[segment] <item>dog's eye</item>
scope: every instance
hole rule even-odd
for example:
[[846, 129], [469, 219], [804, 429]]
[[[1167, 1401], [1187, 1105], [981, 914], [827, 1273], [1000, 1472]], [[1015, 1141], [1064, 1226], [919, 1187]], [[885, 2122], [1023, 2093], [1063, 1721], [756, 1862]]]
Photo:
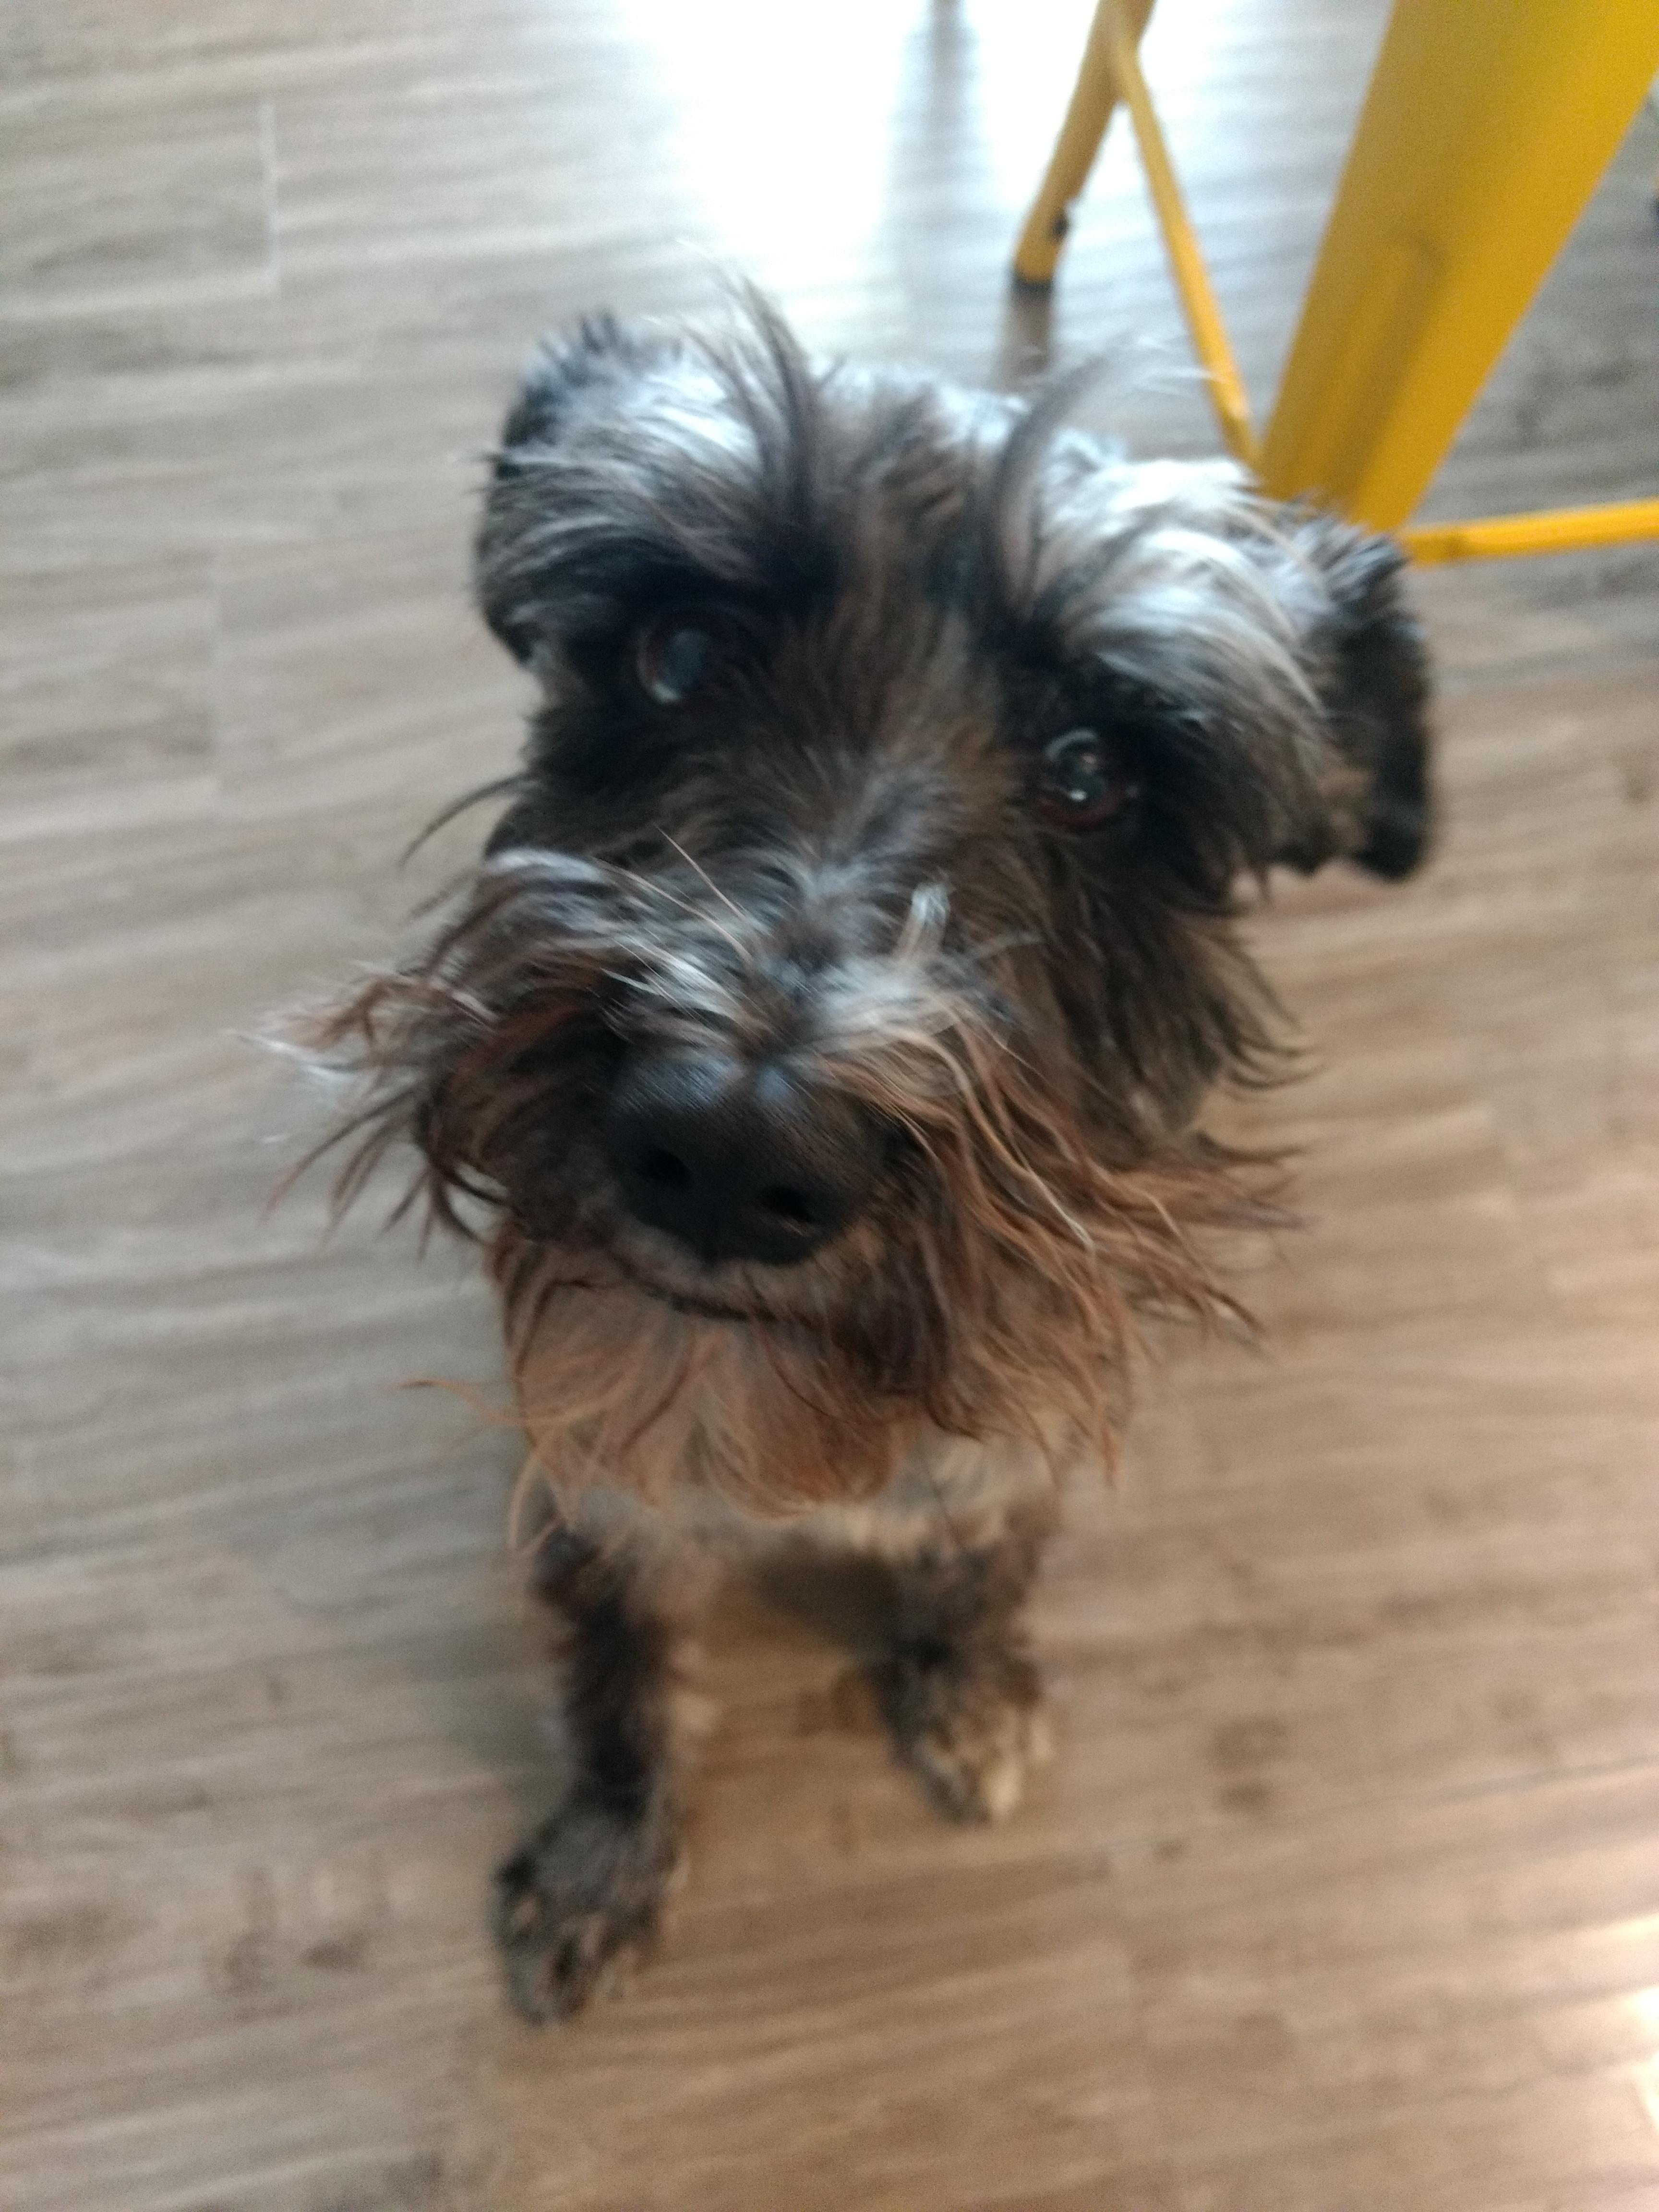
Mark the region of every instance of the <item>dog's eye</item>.
[[672, 707], [680, 705], [702, 688], [716, 672], [726, 654], [723, 641], [711, 624], [674, 613], [652, 621], [639, 633], [635, 650], [635, 671], [641, 690], [657, 705]]
[[1045, 817], [1059, 827], [1081, 830], [1099, 826], [1122, 811], [1136, 796], [1139, 789], [1113, 743], [1092, 729], [1075, 728], [1051, 740], [1040, 755], [1037, 801]]

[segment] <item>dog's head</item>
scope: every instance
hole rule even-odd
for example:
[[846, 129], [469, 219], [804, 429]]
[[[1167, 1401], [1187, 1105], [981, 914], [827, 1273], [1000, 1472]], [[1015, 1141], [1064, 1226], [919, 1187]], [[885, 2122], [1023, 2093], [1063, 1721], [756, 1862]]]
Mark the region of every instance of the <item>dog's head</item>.
[[966, 398], [913, 376], [813, 368], [763, 309], [712, 340], [592, 325], [537, 361], [507, 420], [477, 539], [477, 590], [487, 622], [540, 687], [522, 771], [459, 912], [410, 964], [368, 985], [333, 1025], [359, 1044], [371, 1081], [358, 1173], [395, 1138], [412, 1138], [437, 1212], [489, 1222], [529, 1425], [562, 1473], [714, 1481], [768, 1503], [847, 1495], [879, 1485], [921, 1423], [964, 1434], [1099, 1431], [1136, 1304], [1211, 1310], [1220, 1302], [1192, 1232], [1249, 1212], [1248, 1179], [1193, 1127], [1205, 1091], [1271, 1060], [1272, 1005], [1234, 935], [1234, 884], [1282, 860], [1306, 869], [1339, 853], [1391, 877], [1416, 863], [1426, 835], [1423, 659], [1389, 544], [1253, 497], [1227, 468], [1128, 465], [1058, 424], [1059, 408]]

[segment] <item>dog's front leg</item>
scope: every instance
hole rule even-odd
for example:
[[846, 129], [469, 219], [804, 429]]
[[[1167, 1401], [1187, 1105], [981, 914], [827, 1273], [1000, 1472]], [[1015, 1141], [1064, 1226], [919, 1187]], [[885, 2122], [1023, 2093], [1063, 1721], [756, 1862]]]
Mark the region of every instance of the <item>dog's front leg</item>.
[[532, 2021], [568, 2016], [582, 2008], [608, 1963], [622, 1953], [649, 1948], [678, 1852], [674, 1711], [679, 1656], [711, 1579], [702, 1561], [678, 1554], [672, 1577], [662, 1555], [599, 1542], [562, 1523], [548, 1534], [538, 1553], [536, 1590], [565, 1623], [563, 1711], [572, 1768], [559, 1808], [496, 1872], [494, 1925], [514, 2003]]
[[1022, 1614], [1055, 1516], [1045, 1505], [1024, 1504], [1011, 1510], [995, 1537], [961, 1542], [942, 1536], [892, 1566], [896, 1603], [888, 1651], [872, 1670], [878, 1701], [896, 1747], [940, 1811], [966, 1822], [1000, 1819], [1013, 1811], [1022, 1794], [1027, 1769], [1048, 1753], [1048, 1734], [1041, 1711], [1042, 1681], [1025, 1632]]

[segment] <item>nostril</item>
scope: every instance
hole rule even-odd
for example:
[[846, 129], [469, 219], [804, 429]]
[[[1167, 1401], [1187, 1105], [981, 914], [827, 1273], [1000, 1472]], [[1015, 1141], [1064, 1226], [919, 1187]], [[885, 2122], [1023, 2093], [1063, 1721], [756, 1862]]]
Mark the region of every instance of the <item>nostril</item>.
[[805, 1227], [819, 1226], [818, 1212], [807, 1194], [791, 1187], [775, 1184], [763, 1188], [757, 1194], [757, 1203], [761, 1210], [783, 1221]]
[[689, 1188], [692, 1181], [692, 1172], [687, 1163], [677, 1154], [663, 1147], [652, 1147], [644, 1152], [636, 1161], [635, 1171], [642, 1180], [665, 1191], [683, 1192]]
[[708, 1265], [743, 1259], [780, 1267], [793, 1266], [815, 1252], [861, 1210], [876, 1179], [879, 1162], [875, 1133], [860, 1109], [776, 1062], [748, 1063], [713, 1052], [641, 1049], [629, 1054], [606, 1105], [602, 1141], [614, 1200], [641, 1224], [677, 1240]]

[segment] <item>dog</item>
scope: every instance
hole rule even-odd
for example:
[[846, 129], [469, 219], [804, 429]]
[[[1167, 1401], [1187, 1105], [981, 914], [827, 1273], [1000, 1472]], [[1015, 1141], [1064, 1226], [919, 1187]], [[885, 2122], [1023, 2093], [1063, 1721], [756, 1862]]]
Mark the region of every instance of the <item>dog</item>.
[[753, 299], [707, 331], [592, 321], [534, 359], [492, 460], [475, 554], [482, 616], [538, 690], [519, 773], [481, 794], [507, 802], [454, 905], [402, 963], [356, 985], [321, 1024], [321, 1044], [361, 1082], [337, 1194], [348, 1203], [389, 1150], [413, 1148], [409, 1202], [482, 1243], [500, 1298], [516, 1407], [551, 1503], [534, 1553], [534, 1587], [562, 1621], [568, 1774], [558, 1809], [498, 1871], [493, 1917], [513, 2001], [532, 2020], [574, 2013], [620, 1954], [650, 1948], [679, 1848], [678, 1688], [688, 1642], [722, 1566], [772, 1543], [875, 1555], [890, 1602], [874, 1689], [895, 1747], [945, 1814], [976, 1821], [1011, 1812], [1042, 1739], [1039, 1683], [1021, 1616], [1067, 1477], [1110, 1455], [1139, 1316], [1236, 1313], [1218, 1273], [1217, 1235], [1275, 1218], [1270, 1164], [1225, 1148], [1197, 1127], [1215, 1086], [1273, 1073], [1284, 1025], [1237, 933], [1239, 884], [1344, 856], [1387, 879], [1417, 867], [1431, 832], [1426, 658], [1391, 542], [1258, 495], [1229, 465], [1136, 464], [1066, 425], [1071, 386], [1026, 401], [965, 393], [917, 373], [813, 363], [770, 307]]

